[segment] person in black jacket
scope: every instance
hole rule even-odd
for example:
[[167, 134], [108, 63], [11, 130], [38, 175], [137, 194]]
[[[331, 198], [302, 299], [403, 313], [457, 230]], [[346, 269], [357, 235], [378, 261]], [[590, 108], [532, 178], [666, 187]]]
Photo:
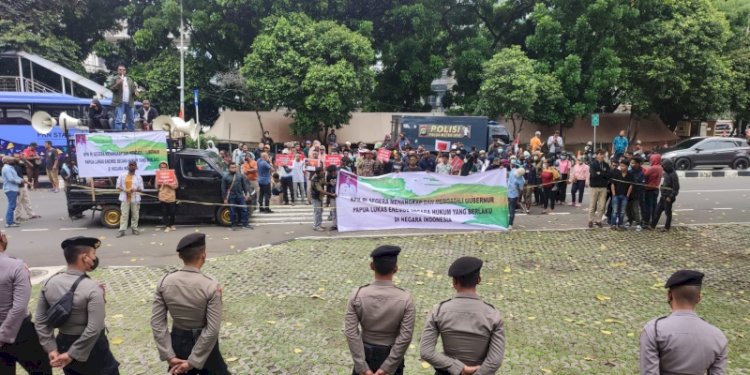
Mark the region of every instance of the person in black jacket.
[[661, 195], [656, 212], [650, 225], [650, 229], [654, 229], [659, 221], [663, 211], [666, 215], [666, 222], [662, 231], [669, 231], [671, 227], [672, 213], [672, 207], [680, 189], [679, 178], [671, 161], [669, 160], [663, 160], [662, 165], [664, 172], [662, 185], [660, 186]]
[[632, 193], [633, 187], [633, 176], [628, 170], [628, 164], [626, 160], [621, 160], [618, 169], [613, 172], [611, 181], [612, 205], [612, 215], [610, 219], [610, 224], [612, 229], [624, 229], [624, 219], [625, 209]]
[[590, 166], [590, 183], [591, 199], [589, 211], [589, 221], [588, 225], [590, 229], [595, 225], [602, 227], [601, 221], [606, 209], [607, 194], [609, 185], [610, 167], [604, 160], [604, 150], [597, 150], [595, 159]]
[[628, 220], [628, 226], [632, 227], [635, 225], [636, 232], [642, 230], [642, 223], [641, 207], [644, 196], [645, 172], [641, 165], [642, 165], [642, 159], [638, 156], [636, 156], [631, 159], [630, 166], [630, 172], [634, 181], [632, 192], [627, 204], [626, 212]]
[[89, 121], [89, 128], [92, 130], [105, 130], [109, 129], [109, 124], [106, 111], [103, 108], [98, 99], [93, 99], [90, 105], [88, 113]]

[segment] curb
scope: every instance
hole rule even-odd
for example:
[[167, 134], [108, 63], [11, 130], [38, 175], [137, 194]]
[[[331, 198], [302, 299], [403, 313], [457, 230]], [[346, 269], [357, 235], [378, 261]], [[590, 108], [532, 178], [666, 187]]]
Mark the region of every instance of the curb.
[[698, 171], [695, 170], [691, 171], [676, 171], [677, 175], [681, 178], [702, 178], [725, 177], [750, 177], [750, 170], [700, 170]]

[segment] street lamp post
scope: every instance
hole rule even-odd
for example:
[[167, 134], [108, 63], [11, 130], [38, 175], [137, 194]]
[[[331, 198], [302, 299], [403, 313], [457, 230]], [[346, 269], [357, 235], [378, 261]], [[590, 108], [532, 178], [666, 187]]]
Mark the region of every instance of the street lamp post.
[[185, 111], [184, 104], [185, 100], [184, 93], [184, 52], [185, 48], [184, 41], [184, 32], [183, 9], [183, 4], [182, 0], [180, 2], [180, 108], [179, 117], [183, 119], [185, 118]]

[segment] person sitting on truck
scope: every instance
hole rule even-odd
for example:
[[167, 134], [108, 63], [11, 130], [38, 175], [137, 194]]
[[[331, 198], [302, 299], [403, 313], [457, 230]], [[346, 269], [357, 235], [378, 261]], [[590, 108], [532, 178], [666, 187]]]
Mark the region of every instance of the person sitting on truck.
[[533, 152], [540, 151], [542, 147], [542, 142], [540, 138], [541, 137], [541, 133], [540, 131], [536, 131], [534, 137], [531, 138], [528, 149], [533, 153]]

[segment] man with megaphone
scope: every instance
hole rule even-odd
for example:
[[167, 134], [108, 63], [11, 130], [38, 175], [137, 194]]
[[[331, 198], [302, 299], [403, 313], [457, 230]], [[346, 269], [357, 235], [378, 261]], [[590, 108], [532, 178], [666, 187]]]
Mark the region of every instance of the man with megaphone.
[[117, 68], [117, 75], [109, 78], [107, 82], [107, 87], [113, 92], [112, 105], [115, 110], [114, 129], [117, 131], [123, 131], [123, 114], [126, 118], [127, 131], [134, 131], [134, 111], [135, 97], [139, 95], [137, 84], [127, 74], [127, 67], [123, 64], [119, 64]]

